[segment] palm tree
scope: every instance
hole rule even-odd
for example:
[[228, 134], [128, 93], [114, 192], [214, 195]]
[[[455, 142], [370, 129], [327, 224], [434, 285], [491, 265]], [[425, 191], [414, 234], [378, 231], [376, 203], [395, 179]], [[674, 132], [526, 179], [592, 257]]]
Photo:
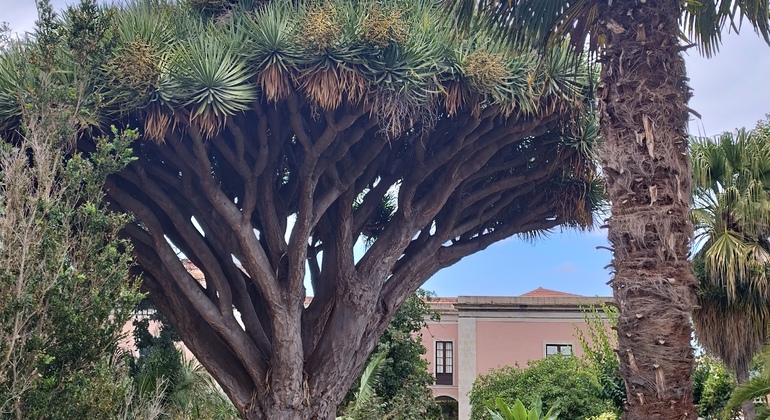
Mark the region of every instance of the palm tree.
[[691, 182], [687, 132], [689, 90], [682, 52], [689, 47], [682, 45], [682, 27], [708, 57], [718, 49], [721, 31], [728, 23], [736, 29], [744, 19], [770, 43], [767, 0], [753, 0], [741, 2], [708, 0], [686, 2], [682, 0], [581, 0], [571, 1], [549, 0], [454, 0], [466, 22], [474, 16], [487, 17], [490, 24], [522, 39], [533, 37], [550, 42], [567, 36], [577, 49], [588, 45], [602, 66], [598, 93], [601, 131], [606, 141], [601, 162], [608, 195], [612, 203], [607, 236], [612, 245], [614, 277], [611, 283], [620, 312], [618, 327], [621, 371], [627, 385], [626, 419], [693, 419], [697, 416], [692, 402], [691, 377], [693, 354], [690, 342], [691, 329], [690, 316], [694, 307], [696, 282], [688, 258], [693, 231], [689, 215]]
[[[715, 142], [704, 140], [694, 143], [692, 149], [694, 195], [693, 220], [703, 245], [695, 257], [696, 275], [699, 281], [698, 306], [693, 314], [696, 337], [706, 350], [718, 357], [735, 373], [739, 385], [749, 378], [749, 365], [754, 355], [760, 352], [768, 339], [770, 309], [767, 299], [767, 279], [766, 266], [770, 258], [770, 194], [770, 138], [760, 132], [740, 130], [736, 135], [725, 133]], [[749, 401], [743, 405], [744, 418], [753, 420], [755, 416], [753, 404]]]

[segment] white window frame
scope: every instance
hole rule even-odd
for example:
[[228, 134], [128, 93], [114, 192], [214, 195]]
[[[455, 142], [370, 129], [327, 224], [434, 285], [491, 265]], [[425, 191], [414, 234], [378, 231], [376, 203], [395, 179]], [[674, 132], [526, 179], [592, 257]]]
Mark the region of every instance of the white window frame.
[[[434, 386], [449, 386], [451, 387], [456, 386], [457, 354], [457, 346], [455, 340], [449, 339], [442, 339], [434, 337], [432, 349], [433, 353], [433, 371], [434, 377], [437, 377], [438, 371], [437, 346], [439, 342], [446, 343], [451, 343], [452, 347], [452, 352], [451, 375], [451, 384], [448, 385], [444, 384], [438, 384], [438, 379]], [[446, 362], [441, 365], [446, 367]]]

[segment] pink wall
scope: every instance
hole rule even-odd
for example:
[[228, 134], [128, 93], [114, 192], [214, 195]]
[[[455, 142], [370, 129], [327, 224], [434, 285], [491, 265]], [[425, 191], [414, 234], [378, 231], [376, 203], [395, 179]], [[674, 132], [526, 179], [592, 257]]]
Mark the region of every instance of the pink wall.
[[489, 370], [508, 365], [513, 366], [518, 363], [520, 367], [526, 368], [528, 361], [542, 359], [545, 355], [545, 344], [572, 344], [573, 351], [578, 357], [582, 356], [582, 350], [574, 335], [576, 322], [537, 322], [501, 321], [476, 321], [476, 362], [477, 374], [486, 374]]

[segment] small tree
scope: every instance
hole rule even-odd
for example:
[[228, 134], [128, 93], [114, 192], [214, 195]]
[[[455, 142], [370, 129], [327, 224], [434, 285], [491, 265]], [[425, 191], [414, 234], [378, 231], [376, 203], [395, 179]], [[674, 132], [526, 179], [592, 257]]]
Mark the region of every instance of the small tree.
[[22, 133], [15, 144], [3, 143], [0, 152], [0, 288], [0, 417], [64, 419], [113, 417], [122, 406], [127, 384], [112, 358], [116, 354], [119, 335], [139, 295], [129, 281], [130, 245], [117, 237], [127, 218], [107, 210], [103, 204], [101, 186], [108, 175], [120, 169], [131, 160], [130, 144], [138, 134], [131, 130], [98, 137], [91, 160], [71, 151], [76, 138], [77, 93], [72, 96], [46, 74], [39, 73], [35, 79], [42, 93], [24, 106]]
[[9, 43], [11, 35], [11, 29], [7, 22], [0, 22], [0, 51], [4, 50], [7, 44]]
[[[54, 24], [55, 16], [47, 3], [40, 3], [40, 22], [48, 22], [47, 30], [35, 35], [39, 42], [32, 47], [21, 41], [11, 41], [0, 55], [0, 62], [4, 63], [24, 50], [29, 60], [13, 69], [25, 74], [27, 85], [36, 95], [13, 96], [21, 105], [16, 116], [18, 131], [3, 139], [0, 148], [0, 347], [0, 418], [34, 419], [116, 418], [124, 407], [131, 383], [116, 357], [118, 337], [139, 296], [129, 277], [131, 245], [117, 236], [129, 219], [106, 209], [101, 188], [108, 176], [122, 169], [133, 159], [130, 144], [138, 138], [137, 131], [129, 129], [93, 133], [95, 141], [89, 157], [75, 151], [84, 119], [89, 118], [84, 98], [88, 89], [87, 71], [64, 74], [50, 70], [67, 61], [80, 70], [90, 65], [85, 53], [76, 57], [51, 54], [49, 41], [62, 35]], [[0, 66], [0, 86], [11, 77], [8, 67]], [[63, 37], [75, 42], [88, 28], [82, 28]], [[97, 52], [81, 42], [77, 48], [85, 48], [96, 57]]]

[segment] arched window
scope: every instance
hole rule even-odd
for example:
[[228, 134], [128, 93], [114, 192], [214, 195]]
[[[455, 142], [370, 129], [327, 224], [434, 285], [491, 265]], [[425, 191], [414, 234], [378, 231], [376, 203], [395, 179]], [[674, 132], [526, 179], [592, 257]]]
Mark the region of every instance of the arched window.
[[435, 402], [438, 404], [441, 409], [442, 416], [442, 420], [456, 420], [459, 418], [458, 403], [454, 398], [447, 396], [440, 396], [435, 398]]

